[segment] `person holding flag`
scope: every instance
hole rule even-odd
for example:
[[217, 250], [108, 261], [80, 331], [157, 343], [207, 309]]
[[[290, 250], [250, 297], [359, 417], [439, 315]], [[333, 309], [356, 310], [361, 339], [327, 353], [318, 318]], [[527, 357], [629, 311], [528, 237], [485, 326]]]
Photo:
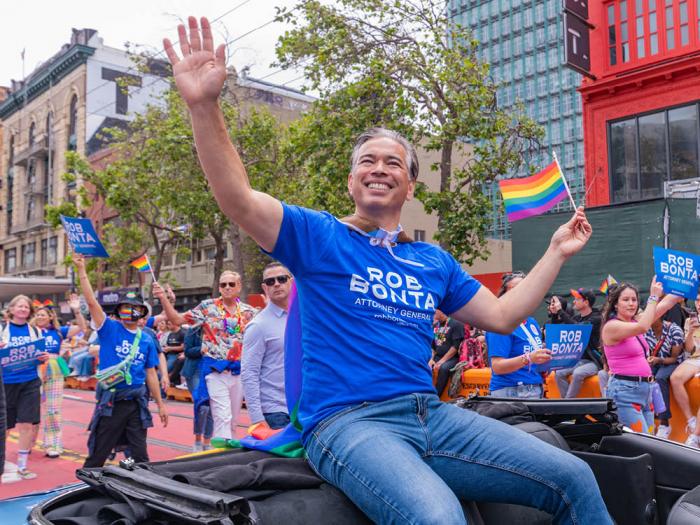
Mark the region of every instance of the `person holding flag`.
[[148, 314], [147, 306], [131, 291], [115, 306], [119, 321], [108, 318], [96, 298], [86, 271], [84, 256], [74, 253], [73, 257], [80, 283], [81, 290], [89, 308], [92, 325], [97, 331], [100, 340], [97, 403], [89, 425], [88, 454], [83, 467], [101, 467], [123, 437], [135, 462], [148, 461], [147, 442], [147, 429], [153, 425], [148, 405], [150, 394], [156, 402], [160, 419], [164, 427], [168, 425], [168, 414], [166, 406], [162, 399], [157, 376], [158, 354], [154, 339], [138, 327], [138, 321]]
[[[2, 476], [5, 483], [36, 478], [36, 474], [26, 468], [34, 437], [33, 426], [40, 424], [41, 384], [37, 369], [39, 362], [46, 362], [49, 358], [48, 352], [37, 354], [38, 363], [17, 369], [6, 369], [2, 370], [6, 405], [7, 429], [17, 428], [19, 435], [17, 462], [17, 470]], [[29, 321], [34, 311], [30, 299], [24, 295], [17, 295], [10, 302], [8, 307], [9, 321], [0, 334], [0, 347], [21, 345], [43, 340], [44, 335], [41, 329], [30, 326]]]
[[593, 232], [582, 209], [577, 209], [572, 218], [555, 232], [545, 255], [515, 289], [498, 298], [465, 272], [453, 257], [435, 245], [410, 240], [399, 224], [403, 204], [414, 196], [419, 169], [415, 147], [397, 132], [382, 128], [369, 129], [357, 138], [350, 160], [346, 188], [354, 202], [356, 213], [342, 220], [326, 213], [289, 205], [251, 187], [246, 170], [228, 133], [218, 100], [226, 78], [225, 46], [214, 47], [209, 20], [188, 18], [189, 36], [183, 24], [178, 27], [180, 58], [169, 40], [163, 41], [178, 89], [189, 110], [198, 156], [215, 197], [223, 212], [267, 252], [290, 270], [297, 286], [301, 332], [301, 393], [296, 414], [302, 429], [301, 439], [311, 466], [321, 477], [341, 490], [374, 522], [465, 524], [460, 498], [506, 502], [537, 507], [551, 514], [555, 523], [612, 523], [591, 470], [582, 460], [513, 427], [438, 400], [429, 366], [433, 314], [437, 308], [458, 321], [500, 333], [511, 333], [539, 305], [565, 261], [583, 248]]

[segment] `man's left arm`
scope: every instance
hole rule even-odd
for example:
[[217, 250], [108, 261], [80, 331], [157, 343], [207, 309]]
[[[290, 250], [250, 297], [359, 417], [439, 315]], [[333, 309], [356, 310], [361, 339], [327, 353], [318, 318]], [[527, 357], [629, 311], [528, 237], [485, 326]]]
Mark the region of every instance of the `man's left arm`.
[[463, 306], [450, 315], [454, 319], [490, 331], [506, 334], [515, 330], [520, 322], [535, 311], [552, 285], [562, 266], [569, 258], [579, 252], [588, 241], [592, 233], [592, 229], [581, 206], [569, 221], [558, 228], [552, 237], [549, 247], [543, 256], [519, 285], [498, 298], [486, 288], [482, 286], [474, 296]]

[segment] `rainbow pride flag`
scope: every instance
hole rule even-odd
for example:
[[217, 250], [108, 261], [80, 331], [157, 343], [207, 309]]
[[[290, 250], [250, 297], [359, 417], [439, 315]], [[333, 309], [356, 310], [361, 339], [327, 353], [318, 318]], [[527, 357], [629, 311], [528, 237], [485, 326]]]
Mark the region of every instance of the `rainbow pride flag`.
[[512, 222], [544, 213], [568, 196], [568, 189], [558, 164], [556, 160], [538, 173], [529, 177], [499, 181], [499, 187], [502, 194], [508, 221]]
[[130, 263], [130, 265], [136, 268], [140, 272], [147, 272], [151, 271], [151, 266], [147, 254], [143, 254], [142, 256], [135, 260]]
[[608, 275], [599, 288], [599, 291], [607, 295], [608, 292], [610, 287], [611, 286], [618, 283], [618, 282], [612, 275], [608, 274]]

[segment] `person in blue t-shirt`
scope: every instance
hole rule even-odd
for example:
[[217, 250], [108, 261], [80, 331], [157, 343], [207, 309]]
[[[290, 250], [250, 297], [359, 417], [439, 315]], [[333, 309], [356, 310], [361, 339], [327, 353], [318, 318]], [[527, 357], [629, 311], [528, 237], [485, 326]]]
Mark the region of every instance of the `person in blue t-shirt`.
[[[158, 354], [154, 339], [138, 327], [139, 320], [148, 314], [147, 306], [133, 292], [127, 293], [115, 307], [119, 321], [108, 318], [96, 298], [86, 271], [84, 256], [73, 254], [82, 292], [88, 305], [93, 326], [98, 332], [100, 342], [99, 359], [99, 371], [113, 371], [111, 375], [118, 377], [118, 381], [110, 383], [98, 373], [98, 402], [89, 427], [88, 454], [83, 467], [101, 467], [117, 444], [124, 444], [129, 448], [132, 458], [137, 462], [148, 461], [146, 440], [148, 428], [154, 425], [148, 408], [149, 394], [155, 399], [163, 427], [168, 425], [168, 413], [161, 396], [156, 369], [158, 365]], [[118, 370], [113, 369], [117, 365], [121, 365]]]
[[[48, 353], [42, 352], [35, 357], [39, 360], [24, 367], [11, 369], [3, 368], [2, 372], [6, 405], [7, 429], [16, 428], [19, 434], [16, 476], [3, 476], [4, 483], [36, 478], [36, 474], [27, 469], [28, 458], [34, 437], [33, 426], [40, 422], [41, 384], [37, 370], [38, 364], [49, 359]], [[28, 322], [33, 312], [33, 308], [29, 298], [24, 295], [18, 295], [11, 300], [8, 307], [9, 321], [0, 334], [0, 347], [22, 345], [43, 339], [43, 334], [40, 329], [30, 326]]]
[[612, 523], [591, 470], [582, 460], [517, 429], [437, 399], [428, 362], [431, 356], [432, 320], [436, 308], [458, 321], [499, 333], [510, 333], [539, 305], [565, 261], [584, 247], [592, 232], [582, 207], [554, 233], [546, 255], [516, 289], [498, 298], [465, 272], [453, 257], [436, 245], [412, 241], [398, 224], [404, 203], [414, 197], [418, 169], [417, 150], [397, 132], [379, 128], [363, 133], [354, 144], [346, 188], [355, 204], [355, 214], [342, 220], [327, 214], [289, 205], [251, 188], [244, 166], [228, 134], [218, 100], [226, 75], [224, 45], [214, 50], [210, 22], [189, 17], [189, 37], [184, 26], [177, 28], [182, 59], [168, 40], [164, 42], [179, 93], [189, 108], [199, 160], [222, 211], [264, 249], [290, 269], [296, 281], [302, 332], [301, 392], [297, 416], [303, 428], [302, 439], [309, 461], [318, 474], [344, 492], [374, 522], [465, 523], [459, 498], [508, 502], [543, 508], [559, 522]]
[[45, 348], [50, 357], [43, 372], [42, 382], [43, 394], [42, 412], [41, 416], [43, 431], [43, 446], [47, 457], [58, 458], [63, 451], [62, 438], [62, 404], [64, 389], [64, 377], [68, 371], [68, 365], [60, 354], [63, 341], [87, 331], [87, 323], [80, 311], [80, 302], [77, 294], [71, 294], [67, 304], [74, 313], [75, 323], [71, 326], [61, 326], [56, 315], [54, 302], [48, 300], [43, 302], [33, 301], [34, 313], [30, 323], [43, 331], [45, 342]]
[[[542, 385], [543, 381], [542, 374], [537, 372], [536, 365], [551, 361], [551, 352], [543, 346], [542, 337], [538, 323], [534, 318], [528, 317], [510, 334], [500, 334], [492, 332], [487, 332], [486, 337], [489, 359], [492, 371], [490, 386], [490, 395], [496, 397], [531, 398], [540, 398], [544, 395]], [[526, 276], [521, 271], [504, 274], [501, 288], [498, 295], [500, 297], [520, 284]]]

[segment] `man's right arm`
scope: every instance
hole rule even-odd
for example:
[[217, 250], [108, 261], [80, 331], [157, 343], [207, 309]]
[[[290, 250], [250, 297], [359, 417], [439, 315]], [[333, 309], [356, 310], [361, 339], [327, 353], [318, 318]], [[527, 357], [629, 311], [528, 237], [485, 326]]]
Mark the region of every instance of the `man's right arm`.
[[164, 39], [164, 48], [173, 67], [174, 78], [179, 92], [189, 108], [197, 151], [201, 165], [221, 209], [232, 221], [236, 223], [265, 250], [273, 251], [282, 222], [283, 210], [280, 201], [264, 193], [253, 190], [250, 185], [245, 167], [230, 139], [218, 100], [226, 78], [225, 55], [225, 45], [219, 45], [215, 51], [210, 24], [206, 18], [201, 18], [201, 29], [194, 17], [188, 17], [189, 37], [183, 24], [177, 27], [182, 58], [178, 57], [173, 45], [168, 39]]

